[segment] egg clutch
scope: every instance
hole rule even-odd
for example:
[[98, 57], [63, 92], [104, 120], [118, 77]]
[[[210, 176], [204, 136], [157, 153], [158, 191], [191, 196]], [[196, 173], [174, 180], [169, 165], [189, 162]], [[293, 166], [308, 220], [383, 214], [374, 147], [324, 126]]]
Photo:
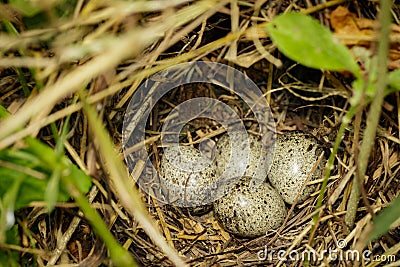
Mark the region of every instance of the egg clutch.
[[[263, 235], [269, 230], [276, 229], [281, 226], [287, 214], [287, 208], [285, 203], [290, 204], [299, 203], [307, 199], [315, 190], [315, 185], [308, 185], [311, 181], [321, 178], [325, 162], [321, 157], [323, 151], [314, 137], [308, 134], [296, 131], [283, 134], [277, 137], [274, 155], [270, 164], [265, 160], [259, 160], [267, 158], [268, 152], [264, 148], [260, 138], [250, 133], [245, 134], [239, 133], [224, 134], [218, 140], [214, 159], [208, 159], [198, 149], [188, 146], [165, 147], [161, 162], [161, 176], [169, 195], [175, 198], [170, 202], [181, 207], [188, 203], [192, 204], [190, 210], [194, 213], [206, 212], [212, 210], [221, 224], [227, 231], [242, 237], [254, 237]], [[233, 177], [236, 182], [230, 186], [228, 191], [222, 192], [220, 197], [211, 203], [207, 203], [203, 200], [209, 198], [210, 190], [199, 190], [199, 188], [207, 188], [207, 185], [218, 184], [218, 180], [223, 174]], [[244, 142], [248, 142], [250, 150], [248, 158], [244, 159], [241, 153], [231, 155], [231, 145], [240, 147]], [[230, 168], [230, 164], [240, 164], [245, 162], [244, 172], [236, 173], [237, 168]], [[260, 179], [261, 183], [255, 187], [251, 183], [253, 177]], [[231, 140], [236, 140], [232, 145]], [[197, 170], [194, 165], [199, 166]]]

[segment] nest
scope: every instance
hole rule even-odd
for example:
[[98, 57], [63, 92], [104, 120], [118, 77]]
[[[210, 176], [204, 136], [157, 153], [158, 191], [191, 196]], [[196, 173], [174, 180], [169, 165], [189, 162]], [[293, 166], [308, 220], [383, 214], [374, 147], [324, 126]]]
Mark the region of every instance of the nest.
[[[148, 75], [177, 63], [198, 60], [228, 64], [242, 72], [255, 82], [265, 95], [276, 123], [277, 134], [299, 130], [315, 136], [328, 155], [332, 148], [351, 94], [351, 77], [345, 73], [333, 73], [310, 69], [299, 65], [281, 55], [259, 29], [258, 38], [253, 38], [249, 29], [254, 25], [268, 22], [273, 17], [287, 10], [303, 11], [310, 14], [329, 27], [329, 14], [340, 3], [364, 18], [375, 19], [377, 12], [377, 2], [315, 1], [263, 1], [233, 2], [221, 1], [210, 7], [210, 1], [187, 3], [148, 11], [132, 12], [121, 19], [104, 15], [103, 19], [94, 15], [102, 15], [101, 10], [107, 11], [113, 4], [106, 3], [93, 7], [90, 0], [79, 9], [88, 12], [87, 26], [81, 24], [84, 38], [95, 40], [102, 31], [112, 35], [119, 32], [138, 31], [136, 24], [144, 27], [138, 34], [138, 47], [116, 47], [135, 50], [114, 68], [100, 71], [88, 87], [89, 102], [95, 104], [116, 147], [121, 151], [123, 119], [130, 98]], [[345, 131], [328, 184], [321, 209], [315, 211], [323, 179], [316, 180], [317, 189], [306, 201], [287, 206], [290, 211], [281, 228], [267, 232], [264, 236], [252, 239], [240, 238], [225, 231], [218, 222], [212, 211], [200, 216], [172, 205], [164, 205], [152, 196], [138, 189], [147, 210], [170, 247], [174, 248], [190, 266], [301, 266], [305, 265], [350, 266], [358, 261], [347, 258], [346, 251], [355, 251], [373, 215], [389, 204], [400, 193], [399, 168], [399, 94], [385, 98], [376, 139], [371, 154], [354, 227], [350, 229], [345, 222], [346, 207], [356, 169], [354, 153], [359, 147], [353, 132], [362, 133], [366, 123], [365, 116], [358, 116], [360, 129], [355, 129], [352, 123]], [[96, 138], [91, 134], [86, 117], [73, 102], [68, 94], [63, 102], [51, 103], [51, 114], [58, 114], [58, 119], [69, 106], [75, 110], [71, 118], [72, 131], [68, 146], [68, 155], [91, 175], [95, 186], [88, 196], [93, 208], [97, 210], [118, 242], [133, 255], [138, 264], [144, 266], [171, 266], [175, 264], [168, 253], [158, 247], [135, 217], [124, 208], [101, 159]], [[106, 246], [94, 232], [90, 224], [74, 203], [58, 203], [53, 213], [47, 213], [42, 203], [33, 203], [28, 207], [17, 212], [20, 229], [21, 245], [6, 248], [21, 252], [23, 263], [41, 265], [63, 263], [89, 265], [109, 264]], [[186, 100], [198, 97], [211, 97], [225, 102], [235, 110], [249, 131], [257, 131], [254, 120], [240, 98], [225, 88], [203, 83], [180, 86], [169, 92], [152, 109], [146, 131], [146, 148], [157, 170], [162, 153], [159, 135], [164, 121], [173, 108]], [[220, 123], [205, 119], [197, 119], [190, 122], [182, 132], [182, 142], [196, 146], [198, 140], [207, 137], [217, 141], [224, 131]], [[398, 260], [400, 229], [398, 225], [377, 240], [371, 242], [363, 249], [371, 251], [370, 260], [386, 254], [385, 262]], [[2, 82], [8, 82], [0, 101], [11, 110], [24, 98], [19, 92], [15, 75], [9, 68], [1, 71]], [[65, 63], [43, 69], [48, 84], [73, 72], [75, 68], [91, 57], [86, 57], [75, 64]], [[159, 22], [173, 23], [167, 18], [173, 14], [178, 18], [194, 17], [165, 30]], [[49, 126], [42, 126], [37, 137], [53, 145]], [[48, 52], [45, 47], [32, 47], [44, 57]], [[373, 266], [360, 255], [359, 264]], [[58, 43], [50, 49], [63, 51], [62, 44]], [[398, 19], [399, 11], [397, 6], [393, 11]], [[30, 249], [29, 238], [37, 249]], [[282, 65], [279, 69], [273, 64], [282, 61]], [[327, 258], [328, 251], [337, 258]], [[65, 248], [58, 253], [54, 251], [61, 247]], [[154, 37], [143, 36], [154, 32]], [[162, 39], [157, 36], [160, 32], [164, 34]], [[61, 28], [55, 30], [62, 36]], [[34, 79], [26, 72], [27, 79]], [[107, 64], [113, 59], [105, 58]], [[397, 253], [397, 258], [388, 257]]]

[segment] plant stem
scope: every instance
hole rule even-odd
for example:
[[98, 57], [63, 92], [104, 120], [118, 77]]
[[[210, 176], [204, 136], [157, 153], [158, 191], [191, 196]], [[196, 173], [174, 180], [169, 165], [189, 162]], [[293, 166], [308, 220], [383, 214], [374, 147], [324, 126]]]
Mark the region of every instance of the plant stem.
[[347, 205], [347, 211], [345, 219], [346, 224], [350, 227], [354, 225], [357, 208], [360, 196], [360, 188], [363, 184], [366, 171], [371, 150], [374, 143], [384, 97], [385, 90], [388, 82], [388, 73], [387, 68], [389, 49], [389, 39], [391, 23], [391, 10], [392, 0], [381, 0], [380, 3], [381, 10], [379, 16], [379, 21], [380, 27], [376, 69], [377, 71], [377, 78], [373, 86], [375, 89], [375, 96], [371, 104], [367, 118], [366, 127], [358, 158], [357, 164], [359, 169], [360, 181], [359, 185], [357, 178], [353, 179], [352, 189], [348, 204]]
[[[332, 170], [334, 165], [334, 161], [341, 142], [343, 138], [346, 128], [355, 114], [357, 110], [357, 106], [351, 106], [343, 118], [332, 150], [329, 157], [326, 167], [324, 178], [321, 187], [319, 195], [317, 200], [316, 209], [317, 210], [321, 208], [323, 199], [326, 191], [328, 181]], [[309, 244], [311, 244], [315, 233], [315, 229], [318, 227], [319, 219], [322, 214], [321, 210], [314, 215], [313, 220], [313, 226], [311, 230], [311, 234], [309, 238]]]
[[95, 232], [101, 237], [103, 241], [107, 246], [110, 253], [111, 258], [116, 266], [138, 266], [134, 260], [128, 252], [117, 242], [112, 234], [100, 216], [96, 211], [91, 205], [84, 195], [83, 196], [76, 187], [71, 179], [64, 177], [64, 181], [67, 187], [69, 192], [84, 214], [86, 218], [90, 221], [93, 227]]
[[[28, 97], [30, 94], [30, 90], [24, 75], [22, 70], [18, 67], [15, 67], [15, 70], [19, 80], [24, 93], [25, 97]], [[19, 34], [18, 32], [12, 24], [12, 23], [7, 20], [6, 21], [4, 18], [3, 23], [8, 32], [15, 36], [18, 36], [19, 38]], [[25, 55], [23, 50], [19, 48], [18, 52], [23, 56]]]
[[141, 198], [140, 192], [135, 187], [133, 183], [134, 178], [130, 178], [125, 166], [115, 152], [111, 139], [98, 116], [94, 107], [88, 104], [86, 95], [84, 89], [79, 92], [84, 106], [83, 108], [88, 118], [89, 124], [97, 141], [101, 144], [98, 148], [101, 156], [101, 159], [106, 167], [111, 181], [122, 205], [137, 221], [143, 228], [146, 233], [153, 241], [165, 254], [173, 263], [176, 266], [188, 266], [174, 248], [170, 247], [158, 229], [156, 224], [153, 219], [147, 211], [146, 207]]

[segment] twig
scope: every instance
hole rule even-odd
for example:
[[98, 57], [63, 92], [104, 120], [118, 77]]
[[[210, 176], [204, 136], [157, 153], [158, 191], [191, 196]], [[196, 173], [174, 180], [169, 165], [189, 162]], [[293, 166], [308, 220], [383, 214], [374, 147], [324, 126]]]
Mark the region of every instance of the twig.
[[[48, 266], [55, 265], [57, 261], [61, 255], [64, 251], [67, 245], [76, 229], [79, 225], [81, 220], [81, 218], [77, 216], [75, 216], [70, 224], [68, 228], [62, 236], [60, 240], [57, 241], [57, 246], [52, 253], [52, 255], [50, 259], [47, 264]], [[98, 190], [96, 186], [93, 186], [89, 194], [89, 195], [88, 199], [89, 203], [92, 203], [94, 199], [97, 194]], [[80, 210], [79, 215], [79, 216], [83, 216], [84, 215]]]

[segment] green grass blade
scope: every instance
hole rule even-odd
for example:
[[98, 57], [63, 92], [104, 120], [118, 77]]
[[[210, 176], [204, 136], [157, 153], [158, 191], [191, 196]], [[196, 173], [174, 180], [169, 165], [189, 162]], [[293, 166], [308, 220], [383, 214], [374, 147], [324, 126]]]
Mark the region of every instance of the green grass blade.
[[397, 197], [389, 206], [384, 209], [375, 217], [373, 225], [373, 229], [369, 239], [369, 241], [371, 241], [377, 238], [378, 238], [390, 230], [391, 226], [392, 225], [398, 220], [400, 219], [400, 196], [397, 196]]
[[75, 201], [83, 212], [85, 216], [91, 223], [95, 232], [99, 235], [106, 245], [109, 250], [113, 263], [117, 266], [130, 266], [134, 267], [138, 265], [137, 264], [127, 251], [117, 242], [112, 234], [107, 227], [105, 223], [100, 216], [96, 211], [90, 204], [86, 198], [75, 185], [75, 182], [69, 177], [64, 178], [64, 182], [70, 193], [74, 198]]
[[0, 104], [0, 119], [3, 118], [5, 118], [9, 116], [10, 114], [8, 111], [4, 106]]
[[397, 69], [397, 70], [390, 72], [388, 78], [389, 79], [388, 83], [392, 90], [395, 91], [400, 91], [400, 69]]
[[110, 137], [101, 122], [94, 107], [88, 104], [82, 90], [81, 93], [81, 98], [84, 103], [84, 110], [87, 115], [90, 126], [98, 142], [101, 158], [109, 173], [110, 178], [118, 195], [118, 197], [124, 207], [138, 222], [153, 241], [166, 255], [177, 266], [186, 266], [185, 262], [184, 262], [175, 250], [168, 245], [152, 218], [148, 213], [139, 192], [134, 185], [133, 179], [130, 178], [127, 169], [117, 155]]

